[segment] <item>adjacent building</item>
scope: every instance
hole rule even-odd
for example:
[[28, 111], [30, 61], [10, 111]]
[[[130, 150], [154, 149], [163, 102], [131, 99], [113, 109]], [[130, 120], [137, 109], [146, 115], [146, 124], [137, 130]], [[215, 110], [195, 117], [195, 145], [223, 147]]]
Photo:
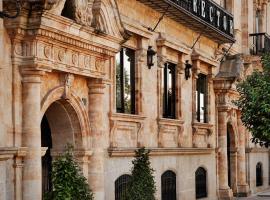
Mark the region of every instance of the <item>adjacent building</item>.
[[233, 103], [239, 96], [236, 90], [236, 84], [255, 69], [261, 68], [261, 54], [270, 51], [270, 0], [82, 0], [33, 0], [21, 1], [20, 10], [16, 9], [16, 1], [5, 0], [0, 2], [0, 10], [11, 16], [19, 12], [19, 16], [15, 18], [1, 15], [0, 22], [0, 172], [0, 200], [40, 200], [45, 192], [51, 189], [50, 173], [52, 160], [63, 152], [67, 143], [74, 145], [74, 155], [80, 164], [94, 194], [96, 200], [120, 200], [130, 176], [131, 162], [136, 148], [145, 147], [151, 150], [150, 156], [157, 186], [156, 199], [161, 200], [231, 199], [235, 196], [246, 196], [269, 188], [270, 181], [269, 170], [269, 150], [250, 143], [251, 136], [241, 122], [241, 113]]

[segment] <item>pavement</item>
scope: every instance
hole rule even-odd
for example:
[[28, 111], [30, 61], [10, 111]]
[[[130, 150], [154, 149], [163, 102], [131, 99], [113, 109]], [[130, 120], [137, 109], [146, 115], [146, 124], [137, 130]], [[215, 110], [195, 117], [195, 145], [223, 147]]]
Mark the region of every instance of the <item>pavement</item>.
[[264, 191], [256, 194], [249, 197], [243, 197], [239, 198], [241, 197], [236, 197], [235, 200], [270, 200], [270, 190], [266, 190], [268, 191]]

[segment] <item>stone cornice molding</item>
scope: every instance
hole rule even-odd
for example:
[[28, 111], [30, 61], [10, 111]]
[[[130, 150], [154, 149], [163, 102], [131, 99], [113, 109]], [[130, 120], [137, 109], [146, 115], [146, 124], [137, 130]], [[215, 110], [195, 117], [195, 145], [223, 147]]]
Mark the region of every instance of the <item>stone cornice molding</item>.
[[89, 93], [90, 95], [93, 94], [104, 94], [105, 92], [106, 85], [104, 81], [100, 79], [90, 79], [88, 82]]
[[197, 49], [195, 51], [194, 49], [191, 56], [191, 60], [194, 61], [200, 61], [205, 63], [209, 65], [214, 67], [218, 67], [220, 65], [219, 61], [216, 60], [207, 56], [202, 52]]
[[156, 42], [158, 47], [162, 47], [162, 46], [166, 47], [183, 54], [187, 55], [191, 54], [192, 50], [187, 46], [183, 43], [175, 38], [164, 33], [159, 33], [159, 37]]
[[27, 147], [0, 147], [0, 161], [8, 160], [9, 159], [13, 159], [14, 157], [21, 158], [25, 157], [27, 153]]
[[22, 78], [22, 82], [25, 83], [41, 83], [41, 79], [44, 74], [45, 76], [45, 71], [41, 70], [34, 69], [23, 67], [21, 67], [21, 70], [20, 70]]
[[[215, 152], [215, 149], [213, 148], [146, 148], [150, 150], [150, 156], [166, 156], [185, 155], [194, 155], [211, 154]], [[135, 155], [135, 150], [137, 150], [137, 148], [108, 148], [108, 153], [110, 157], [134, 157]]]

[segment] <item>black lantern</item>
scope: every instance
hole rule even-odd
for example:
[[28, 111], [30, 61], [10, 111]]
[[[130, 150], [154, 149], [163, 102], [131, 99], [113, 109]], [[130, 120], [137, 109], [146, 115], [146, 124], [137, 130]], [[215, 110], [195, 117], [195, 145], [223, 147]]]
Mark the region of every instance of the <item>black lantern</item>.
[[16, 2], [16, 13], [13, 15], [11, 15], [3, 11], [0, 11], [0, 18], [15, 18], [19, 16], [21, 8], [20, 0], [15, 0]]
[[190, 61], [186, 60], [185, 65], [185, 77], [187, 81], [191, 76], [191, 74], [190, 70], [192, 67], [191, 63], [190, 65], [189, 62]]
[[152, 48], [152, 46], [149, 46], [147, 52], [147, 65], [150, 70], [151, 68], [154, 64], [153, 58], [156, 53]]

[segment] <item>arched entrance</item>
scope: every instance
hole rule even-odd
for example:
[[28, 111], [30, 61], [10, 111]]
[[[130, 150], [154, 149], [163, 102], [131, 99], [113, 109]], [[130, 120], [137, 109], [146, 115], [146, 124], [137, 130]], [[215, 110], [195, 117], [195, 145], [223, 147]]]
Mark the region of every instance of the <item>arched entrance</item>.
[[231, 123], [228, 123], [227, 126], [227, 151], [228, 175], [228, 185], [232, 190], [234, 194], [237, 194], [237, 140], [235, 132], [233, 127]]
[[[67, 144], [73, 145], [76, 153], [76, 149], [83, 149], [81, 124], [78, 116], [76, 111], [72, 105], [66, 100], [61, 99], [54, 102], [48, 107], [42, 119], [41, 124], [41, 139], [42, 147], [46, 147], [48, 148], [45, 155], [42, 158], [42, 190], [43, 194], [51, 190], [52, 189], [51, 178], [50, 174], [52, 169], [52, 163], [53, 157], [58, 155], [62, 153], [65, 149]], [[80, 155], [74, 154], [80, 159]]]

